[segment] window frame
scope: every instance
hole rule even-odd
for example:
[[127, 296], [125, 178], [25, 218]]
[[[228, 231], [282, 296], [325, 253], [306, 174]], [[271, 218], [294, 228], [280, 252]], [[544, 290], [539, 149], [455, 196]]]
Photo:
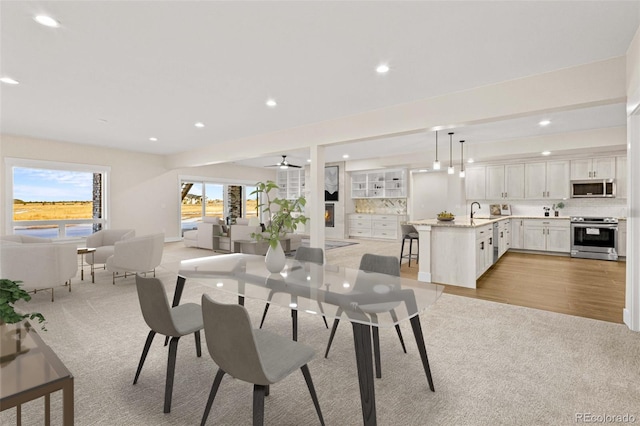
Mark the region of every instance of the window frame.
[[[31, 225], [52, 225], [54, 224], [58, 226], [58, 240], [62, 239], [69, 240], [78, 238], [66, 237], [66, 225], [73, 224], [101, 224], [104, 229], [109, 228], [110, 220], [110, 177], [111, 167], [102, 165], [74, 163], [5, 157], [5, 194], [4, 198], [5, 204], [5, 234], [10, 235], [14, 235], [14, 226]], [[102, 209], [103, 217], [99, 219], [48, 220], [30, 221], [14, 221], [14, 168], [25, 168], [94, 173], [102, 173]]]

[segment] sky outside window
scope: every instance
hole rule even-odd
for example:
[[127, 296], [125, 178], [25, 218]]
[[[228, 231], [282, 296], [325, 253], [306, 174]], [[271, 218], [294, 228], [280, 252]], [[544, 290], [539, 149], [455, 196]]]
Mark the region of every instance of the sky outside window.
[[23, 168], [15, 167], [13, 170], [13, 177], [14, 181], [13, 190], [14, 199], [18, 199], [27, 202], [35, 202], [88, 201], [92, 201], [93, 193], [93, 173], [89, 172], [84, 172], [42, 169]]

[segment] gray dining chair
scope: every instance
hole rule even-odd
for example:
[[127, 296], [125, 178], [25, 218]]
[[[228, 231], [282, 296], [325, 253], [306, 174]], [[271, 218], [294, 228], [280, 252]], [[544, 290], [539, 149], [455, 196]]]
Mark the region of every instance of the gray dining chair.
[[[371, 272], [385, 274], [395, 277], [400, 277], [400, 266], [397, 258], [393, 256], [385, 256], [366, 253], [362, 256], [359, 269], [366, 272]], [[389, 312], [394, 322], [398, 321], [394, 308], [400, 303], [396, 302], [389, 303], [371, 304], [359, 307], [362, 312], [370, 315], [373, 323], [377, 322], [377, 313]], [[374, 348], [374, 356], [376, 368], [376, 377], [380, 379], [381, 375], [380, 347], [379, 342], [379, 332], [378, 327], [374, 325], [372, 329]], [[339, 323], [339, 317], [343, 309], [339, 309], [336, 314], [337, 318], [335, 318], [325, 353], [325, 359], [327, 357]], [[406, 353], [406, 349], [400, 327], [396, 323], [395, 328], [401, 344], [404, 353]], [[361, 281], [356, 280], [353, 291], [358, 291], [358, 287], [366, 284]]]
[[[301, 247], [296, 250], [295, 258], [296, 260], [314, 263], [321, 265], [324, 263], [324, 252], [322, 248]], [[294, 340], [297, 340], [297, 311], [292, 309], [291, 311]], [[268, 301], [265, 306], [262, 318], [259, 327], [262, 328], [270, 305]], [[323, 316], [323, 320], [327, 329], [329, 328], [326, 318]], [[270, 293], [268, 300], [270, 301], [274, 293]], [[319, 307], [322, 313], [323, 311], [322, 305], [319, 302]]]
[[202, 419], [201, 425], [205, 425], [223, 376], [227, 374], [237, 379], [254, 384], [253, 399], [253, 425], [262, 425], [264, 421], [264, 397], [269, 394], [269, 386], [280, 381], [299, 368], [303, 374], [321, 424], [325, 425], [307, 363], [312, 360], [315, 354], [311, 347], [270, 332], [253, 328], [246, 307], [235, 304], [224, 304], [216, 302], [204, 293], [202, 299], [202, 312], [207, 348], [213, 360], [219, 367], [212, 386]]
[[201, 357], [201, 348], [200, 331], [203, 327], [203, 323], [201, 306], [196, 303], [187, 303], [173, 307], [170, 307], [163, 283], [158, 278], [146, 278], [136, 275], [136, 286], [143, 317], [150, 329], [136, 373], [133, 384], [136, 384], [153, 340], [157, 332], [170, 338], [165, 389], [164, 412], [170, 413], [174, 377], [178, 342], [182, 336], [194, 333], [195, 337], [197, 357]]

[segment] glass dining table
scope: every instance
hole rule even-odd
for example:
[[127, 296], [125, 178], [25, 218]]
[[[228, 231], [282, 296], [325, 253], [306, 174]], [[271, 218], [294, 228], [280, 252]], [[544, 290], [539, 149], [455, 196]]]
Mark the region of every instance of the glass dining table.
[[271, 274], [266, 268], [264, 256], [237, 253], [181, 261], [173, 303], [173, 307], [178, 304], [187, 279], [222, 292], [237, 295], [239, 303], [243, 304], [245, 298], [256, 300], [291, 309], [294, 329], [294, 340], [296, 336], [296, 320], [298, 312], [349, 321], [352, 325], [363, 419], [365, 425], [376, 425], [376, 411], [371, 337], [372, 327], [393, 327], [404, 321], [410, 321], [430, 390], [435, 391], [424, 341], [419, 315], [435, 303], [442, 294], [443, 286], [427, 283], [405, 278], [331, 265], [324, 265], [288, 259], [284, 268], [280, 273]]

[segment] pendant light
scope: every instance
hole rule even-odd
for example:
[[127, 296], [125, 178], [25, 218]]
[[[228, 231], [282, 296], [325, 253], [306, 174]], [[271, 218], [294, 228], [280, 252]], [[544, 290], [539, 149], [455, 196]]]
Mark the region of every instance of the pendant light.
[[454, 174], [454, 169], [452, 159], [452, 137], [454, 133], [453, 132], [449, 132], [450, 140], [450, 160], [448, 170], [448, 174]]
[[463, 149], [464, 143], [465, 141], [464, 140], [460, 140], [461, 152], [461, 159], [460, 163], [461, 165], [461, 169], [459, 173], [459, 177], [461, 178], [465, 178], [464, 160]]
[[435, 155], [435, 159], [433, 163], [433, 170], [440, 170], [441, 167], [440, 162], [438, 159], [438, 131], [436, 131], [436, 141], [435, 148], [436, 146]]

